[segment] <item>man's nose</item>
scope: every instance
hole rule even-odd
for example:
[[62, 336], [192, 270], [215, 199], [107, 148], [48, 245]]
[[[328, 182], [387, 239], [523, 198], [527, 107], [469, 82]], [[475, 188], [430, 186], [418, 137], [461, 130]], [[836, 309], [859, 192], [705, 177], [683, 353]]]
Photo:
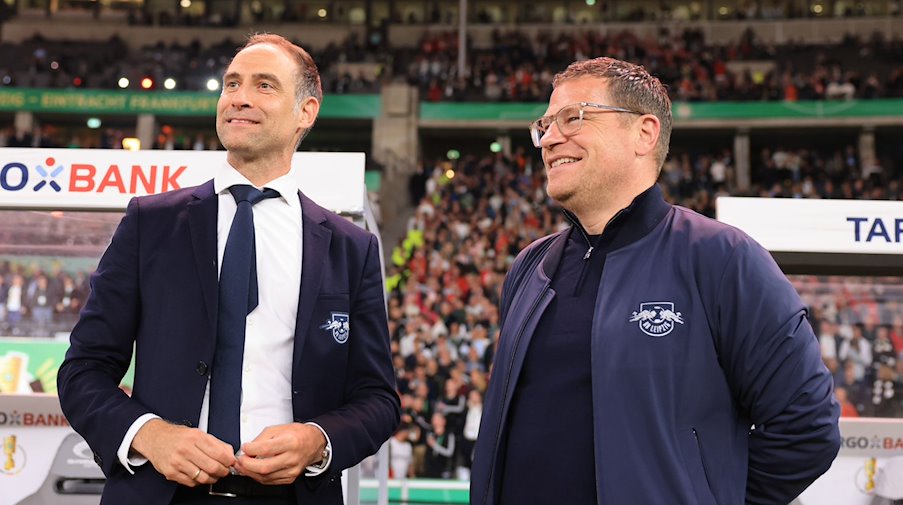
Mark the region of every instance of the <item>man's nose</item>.
[[252, 106], [252, 103], [248, 87], [244, 85], [240, 85], [237, 89], [229, 93], [230, 105], [236, 108], [244, 108]]
[[566, 137], [563, 135], [558, 127], [557, 121], [552, 121], [540, 139], [541, 148], [548, 148], [566, 141]]

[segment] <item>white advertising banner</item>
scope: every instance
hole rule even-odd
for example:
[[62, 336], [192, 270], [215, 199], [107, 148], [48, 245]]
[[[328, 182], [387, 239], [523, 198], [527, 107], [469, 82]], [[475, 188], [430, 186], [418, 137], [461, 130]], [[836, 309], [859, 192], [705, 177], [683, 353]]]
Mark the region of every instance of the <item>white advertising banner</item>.
[[[225, 165], [226, 151], [180, 151], [150, 150], [138, 151], [91, 149], [51, 149], [1, 148], [0, 153], [0, 208], [65, 210], [65, 209], [123, 210], [132, 197], [163, 192], [201, 184], [213, 178]], [[294, 155], [293, 166], [297, 168], [299, 188], [309, 197], [322, 206], [339, 213], [359, 214], [363, 212], [365, 195], [364, 176], [365, 157], [363, 153], [339, 153], [299, 152]]]
[[717, 202], [717, 219], [743, 230], [770, 251], [785, 252], [896, 254], [903, 253], [903, 201], [848, 200], [786, 199], [735, 197], [718, 197]]
[[[0, 441], [2, 448], [0, 455], [0, 505], [18, 504], [22, 500], [38, 491], [48, 476], [52, 464], [63, 439], [73, 432], [62, 412], [56, 395], [41, 394], [29, 395], [0, 395]], [[93, 463], [93, 454], [86, 444], [82, 445], [78, 454], [67, 455], [73, 459], [77, 459], [87, 467], [99, 468]]]
[[890, 503], [894, 500], [903, 498], [903, 419], [865, 418], [841, 418], [839, 424], [842, 444], [839, 454], [829, 470], [804, 491], [792, 505], [815, 505], [832, 504], [855, 505], [871, 505], [879, 503]]

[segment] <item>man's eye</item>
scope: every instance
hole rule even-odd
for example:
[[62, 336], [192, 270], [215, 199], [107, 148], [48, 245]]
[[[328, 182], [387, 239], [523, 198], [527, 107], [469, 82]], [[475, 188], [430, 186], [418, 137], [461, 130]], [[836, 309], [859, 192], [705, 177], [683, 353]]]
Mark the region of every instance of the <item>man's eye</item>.
[[566, 123], [570, 123], [581, 120], [579, 114], [569, 114], [565, 116], [564, 121]]

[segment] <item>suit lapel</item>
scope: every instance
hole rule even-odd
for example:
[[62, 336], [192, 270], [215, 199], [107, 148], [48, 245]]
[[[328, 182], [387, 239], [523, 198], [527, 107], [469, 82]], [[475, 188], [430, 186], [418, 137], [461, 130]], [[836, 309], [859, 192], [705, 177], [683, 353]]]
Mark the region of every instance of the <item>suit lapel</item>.
[[196, 199], [188, 204], [189, 225], [193, 252], [199, 278], [212, 334], [215, 334], [218, 295], [217, 291], [218, 283], [217, 260], [217, 222], [218, 200], [213, 190], [213, 181], [211, 180], [196, 188], [192, 195]]
[[326, 225], [326, 215], [323, 209], [299, 191], [302, 210], [303, 233], [302, 258], [302, 271], [299, 302], [296, 320], [295, 338], [293, 360], [294, 365], [300, 364], [301, 353], [304, 347], [313, 312], [323, 278], [323, 273], [327, 268], [326, 264], [329, 260], [328, 255], [332, 232]]

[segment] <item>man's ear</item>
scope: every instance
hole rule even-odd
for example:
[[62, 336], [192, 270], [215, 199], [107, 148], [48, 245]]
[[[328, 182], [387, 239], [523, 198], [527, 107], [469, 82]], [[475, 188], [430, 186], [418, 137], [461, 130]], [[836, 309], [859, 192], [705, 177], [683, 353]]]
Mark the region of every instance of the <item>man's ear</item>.
[[636, 156], [644, 157], [654, 155], [659, 139], [659, 135], [661, 127], [659, 119], [654, 114], [644, 114], [638, 121], [635, 145]]
[[310, 96], [305, 98], [304, 98], [300, 106], [300, 112], [298, 120], [298, 125], [299, 129], [306, 130], [312, 127], [318, 115], [320, 107], [320, 102], [314, 97]]

